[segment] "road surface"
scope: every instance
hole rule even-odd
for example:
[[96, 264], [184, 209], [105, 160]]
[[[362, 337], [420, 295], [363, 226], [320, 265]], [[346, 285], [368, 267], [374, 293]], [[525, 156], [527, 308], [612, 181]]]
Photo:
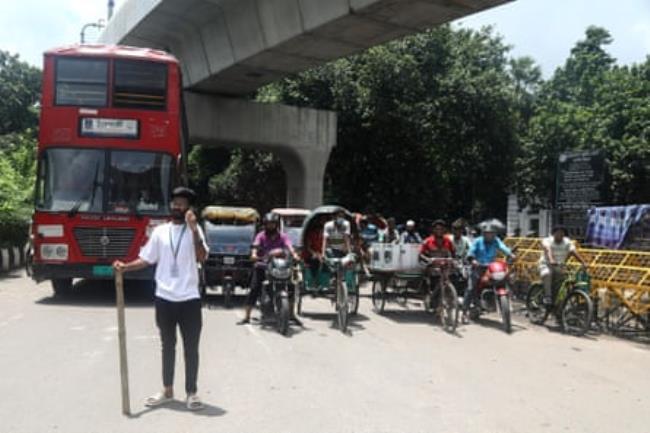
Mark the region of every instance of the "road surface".
[[[384, 316], [373, 313], [369, 299], [364, 297], [350, 335], [342, 335], [334, 326], [333, 307], [325, 300], [305, 299], [305, 330], [296, 330], [288, 339], [257, 325], [235, 326], [242, 315], [241, 309], [204, 309], [199, 388], [207, 409], [195, 413], [187, 412], [181, 402], [149, 411], [141, 403], [146, 396], [160, 389], [160, 347], [153, 317], [152, 292], [141, 286], [127, 286], [127, 330], [133, 418], [121, 416], [116, 323], [113, 289], [110, 284], [80, 282], [77, 293], [66, 300], [53, 299], [48, 282], [37, 285], [19, 272], [0, 278], [0, 429], [1, 433], [184, 432], [412, 432], [523, 432], [647, 433], [650, 429], [650, 375], [649, 371], [650, 347], [609, 337], [573, 338], [545, 328], [531, 326], [519, 315], [512, 335], [506, 335], [491, 321], [460, 327], [457, 335], [447, 335], [415, 301], [405, 306], [391, 305]], [[176, 381], [177, 399], [183, 397], [183, 363], [179, 343]]]

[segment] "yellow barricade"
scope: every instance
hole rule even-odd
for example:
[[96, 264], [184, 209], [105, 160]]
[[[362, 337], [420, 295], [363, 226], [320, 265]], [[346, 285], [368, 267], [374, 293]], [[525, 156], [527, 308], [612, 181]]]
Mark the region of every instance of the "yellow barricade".
[[[604, 308], [612, 304], [623, 305], [635, 316], [645, 316], [650, 314], [650, 252], [595, 249], [577, 247], [580, 254], [588, 264], [588, 268], [592, 283], [592, 296], [598, 298]], [[541, 254], [541, 239], [535, 238], [506, 238], [505, 243], [511, 248], [516, 248], [518, 257], [515, 269], [519, 278], [529, 282], [535, 281], [539, 279], [538, 265]], [[577, 266], [576, 260], [572, 258], [568, 264]]]

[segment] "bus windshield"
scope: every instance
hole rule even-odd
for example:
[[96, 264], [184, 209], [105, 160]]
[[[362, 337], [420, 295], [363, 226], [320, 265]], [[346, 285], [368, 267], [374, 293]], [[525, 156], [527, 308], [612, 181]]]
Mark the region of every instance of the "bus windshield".
[[93, 149], [82, 149], [58, 148], [46, 150], [43, 154], [40, 165], [36, 205], [38, 210], [51, 211], [102, 213], [167, 215], [169, 211], [169, 198], [173, 169], [172, 156], [163, 153], [134, 151], [116, 151]]

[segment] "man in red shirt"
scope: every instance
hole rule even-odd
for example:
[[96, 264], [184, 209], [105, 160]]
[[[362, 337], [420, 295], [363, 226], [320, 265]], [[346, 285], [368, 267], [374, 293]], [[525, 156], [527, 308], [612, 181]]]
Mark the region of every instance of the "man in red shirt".
[[453, 243], [449, 237], [445, 236], [446, 230], [446, 223], [442, 220], [435, 220], [432, 225], [432, 234], [424, 240], [420, 248], [420, 256], [423, 261], [428, 261], [432, 258], [441, 258], [454, 257], [455, 251]]

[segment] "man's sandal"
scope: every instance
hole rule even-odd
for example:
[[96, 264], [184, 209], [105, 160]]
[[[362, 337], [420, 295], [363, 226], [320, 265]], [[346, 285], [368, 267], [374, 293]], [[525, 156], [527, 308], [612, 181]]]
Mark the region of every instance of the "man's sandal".
[[159, 392], [155, 394], [146, 398], [145, 401], [145, 406], [150, 407], [157, 407], [173, 400], [173, 397], [167, 397], [164, 392]]
[[195, 394], [187, 396], [187, 400], [186, 403], [187, 409], [193, 411], [200, 410], [204, 408], [204, 406], [199, 397]]

